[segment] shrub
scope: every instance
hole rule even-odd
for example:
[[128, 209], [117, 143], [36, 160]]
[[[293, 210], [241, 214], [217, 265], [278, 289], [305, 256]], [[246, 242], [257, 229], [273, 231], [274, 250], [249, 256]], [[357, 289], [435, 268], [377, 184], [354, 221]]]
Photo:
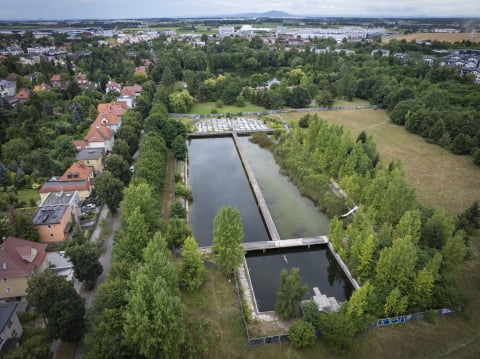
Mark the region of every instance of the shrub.
[[310, 323], [300, 319], [295, 322], [290, 326], [289, 331], [289, 339], [292, 343], [295, 348], [301, 348], [314, 345], [316, 338], [314, 325]]

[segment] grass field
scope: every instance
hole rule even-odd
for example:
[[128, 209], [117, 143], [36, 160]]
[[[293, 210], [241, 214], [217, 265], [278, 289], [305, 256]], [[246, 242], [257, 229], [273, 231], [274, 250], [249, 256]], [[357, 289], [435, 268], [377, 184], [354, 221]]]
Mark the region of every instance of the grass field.
[[[474, 165], [470, 156], [457, 156], [439, 146], [427, 143], [423, 138], [407, 132], [403, 127], [395, 125], [389, 121], [387, 114], [382, 110], [365, 109], [361, 110], [327, 111], [318, 113], [319, 117], [333, 123], [341, 125], [351, 133], [354, 138], [362, 131], [372, 135], [382, 159], [387, 164], [393, 160], [400, 160], [405, 171], [407, 180], [416, 190], [419, 199], [426, 205], [442, 207], [454, 215], [460, 213], [475, 200], [480, 200], [480, 168]], [[302, 117], [303, 113], [278, 114], [283, 120], [298, 119]]]
[[422, 41], [426, 41], [428, 40], [433, 41], [435, 40], [443, 42], [448, 42], [450, 43], [466, 41], [468, 40], [476, 43], [480, 42], [480, 35], [473, 33], [415, 33], [413, 34], [404, 35], [386, 39], [384, 39], [384, 42], [388, 42], [394, 39], [397, 40], [405, 40], [409, 42], [413, 40]]
[[207, 102], [205, 103], [195, 103], [191, 110], [188, 112], [191, 114], [210, 114], [212, 109], [216, 109], [220, 113], [225, 113], [230, 112], [228, 113], [249, 112], [260, 112], [265, 110], [263, 107], [254, 105], [246, 101], [246, 106], [242, 107], [231, 105], [224, 105], [223, 107], [219, 108], [216, 107], [214, 102]]

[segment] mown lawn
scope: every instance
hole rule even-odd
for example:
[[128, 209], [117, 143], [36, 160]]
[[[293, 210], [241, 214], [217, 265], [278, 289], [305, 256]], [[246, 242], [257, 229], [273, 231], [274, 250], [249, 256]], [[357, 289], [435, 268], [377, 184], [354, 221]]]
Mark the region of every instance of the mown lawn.
[[[480, 168], [474, 165], [471, 156], [461, 156], [455, 155], [437, 145], [427, 143], [422, 137], [414, 135], [406, 131], [403, 126], [398, 126], [390, 122], [385, 110], [361, 109], [363, 110], [354, 110], [328, 111], [318, 113], [319, 117], [328, 121], [342, 126], [351, 133], [355, 139], [362, 130], [373, 137], [383, 161], [387, 164], [394, 160], [401, 161], [408, 181], [416, 190], [419, 199], [425, 204], [429, 206], [443, 207], [452, 214], [459, 214], [475, 200], [480, 200]], [[278, 115], [285, 121], [300, 119], [305, 113], [283, 113]]]
[[242, 107], [231, 105], [224, 105], [223, 107], [219, 108], [216, 107], [214, 102], [207, 102], [205, 103], [195, 103], [191, 110], [188, 112], [191, 114], [211, 114], [211, 109], [216, 109], [218, 113], [225, 113], [230, 112], [228, 113], [251, 112], [260, 112], [265, 111], [265, 108], [246, 102], [246, 106]]

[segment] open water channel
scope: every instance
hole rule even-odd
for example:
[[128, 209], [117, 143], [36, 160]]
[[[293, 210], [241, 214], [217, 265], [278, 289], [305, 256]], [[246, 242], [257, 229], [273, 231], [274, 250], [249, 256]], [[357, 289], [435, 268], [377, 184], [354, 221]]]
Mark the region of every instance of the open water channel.
[[[189, 162], [190, 182], [194, 199], [190, 212], [190, 223], [199, 246], [211, 245], [213, 228], [213, 218], [221, 207], [229, 204], [238, 208], [241, 214], [244, 230], [244, 241], [249, 242], [269, 240], [269, 236], [232, 139], [228, 137], [222, 138], [194, 139], [189, 142]], [[294, 266], [299, 268], [303, 283], [308, 285], [309, 289], [305, 299], [310, 299], [313, 294], [313, 287], [318, 287], [323, 294], [335, 297], [339, 302], [349, 298], [353, 289], [326, 246], [316, 246], [309, 249], [301, 248], [248, 253], [246, 258], [259, 311], [268, 311], [273, 310], [280, 281], [280, 270], [285, 269], [289, 270]], [[247, 137], [242, 137], [240, 142], [249, 163], [255, 175], [281, 238], [286, 239], [324, 235], [328, 233], [328, 218], [318, 210], [308, 198], [303, 197], [295, 186], [281, 173], [271, 153], [250, 142]]]

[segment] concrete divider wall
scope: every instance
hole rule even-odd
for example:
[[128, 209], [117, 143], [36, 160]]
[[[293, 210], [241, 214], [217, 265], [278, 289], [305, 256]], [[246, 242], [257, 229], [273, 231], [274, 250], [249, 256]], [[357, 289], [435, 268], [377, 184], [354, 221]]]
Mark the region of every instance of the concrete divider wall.
[[241, 160], [242, 164], [247, 175], [248, 180], [252, 189], [261, 213], [263, 217], [265, 223], [271, 240], [276, 241], [280, 240], [280, 237], [271, 215], [267, 206], [264, 198], [254, 174], [249, 165], [244, 154], [238, 139], [237, 133], [233, 131], [232, 135], [234, 142], [236, 148]]

